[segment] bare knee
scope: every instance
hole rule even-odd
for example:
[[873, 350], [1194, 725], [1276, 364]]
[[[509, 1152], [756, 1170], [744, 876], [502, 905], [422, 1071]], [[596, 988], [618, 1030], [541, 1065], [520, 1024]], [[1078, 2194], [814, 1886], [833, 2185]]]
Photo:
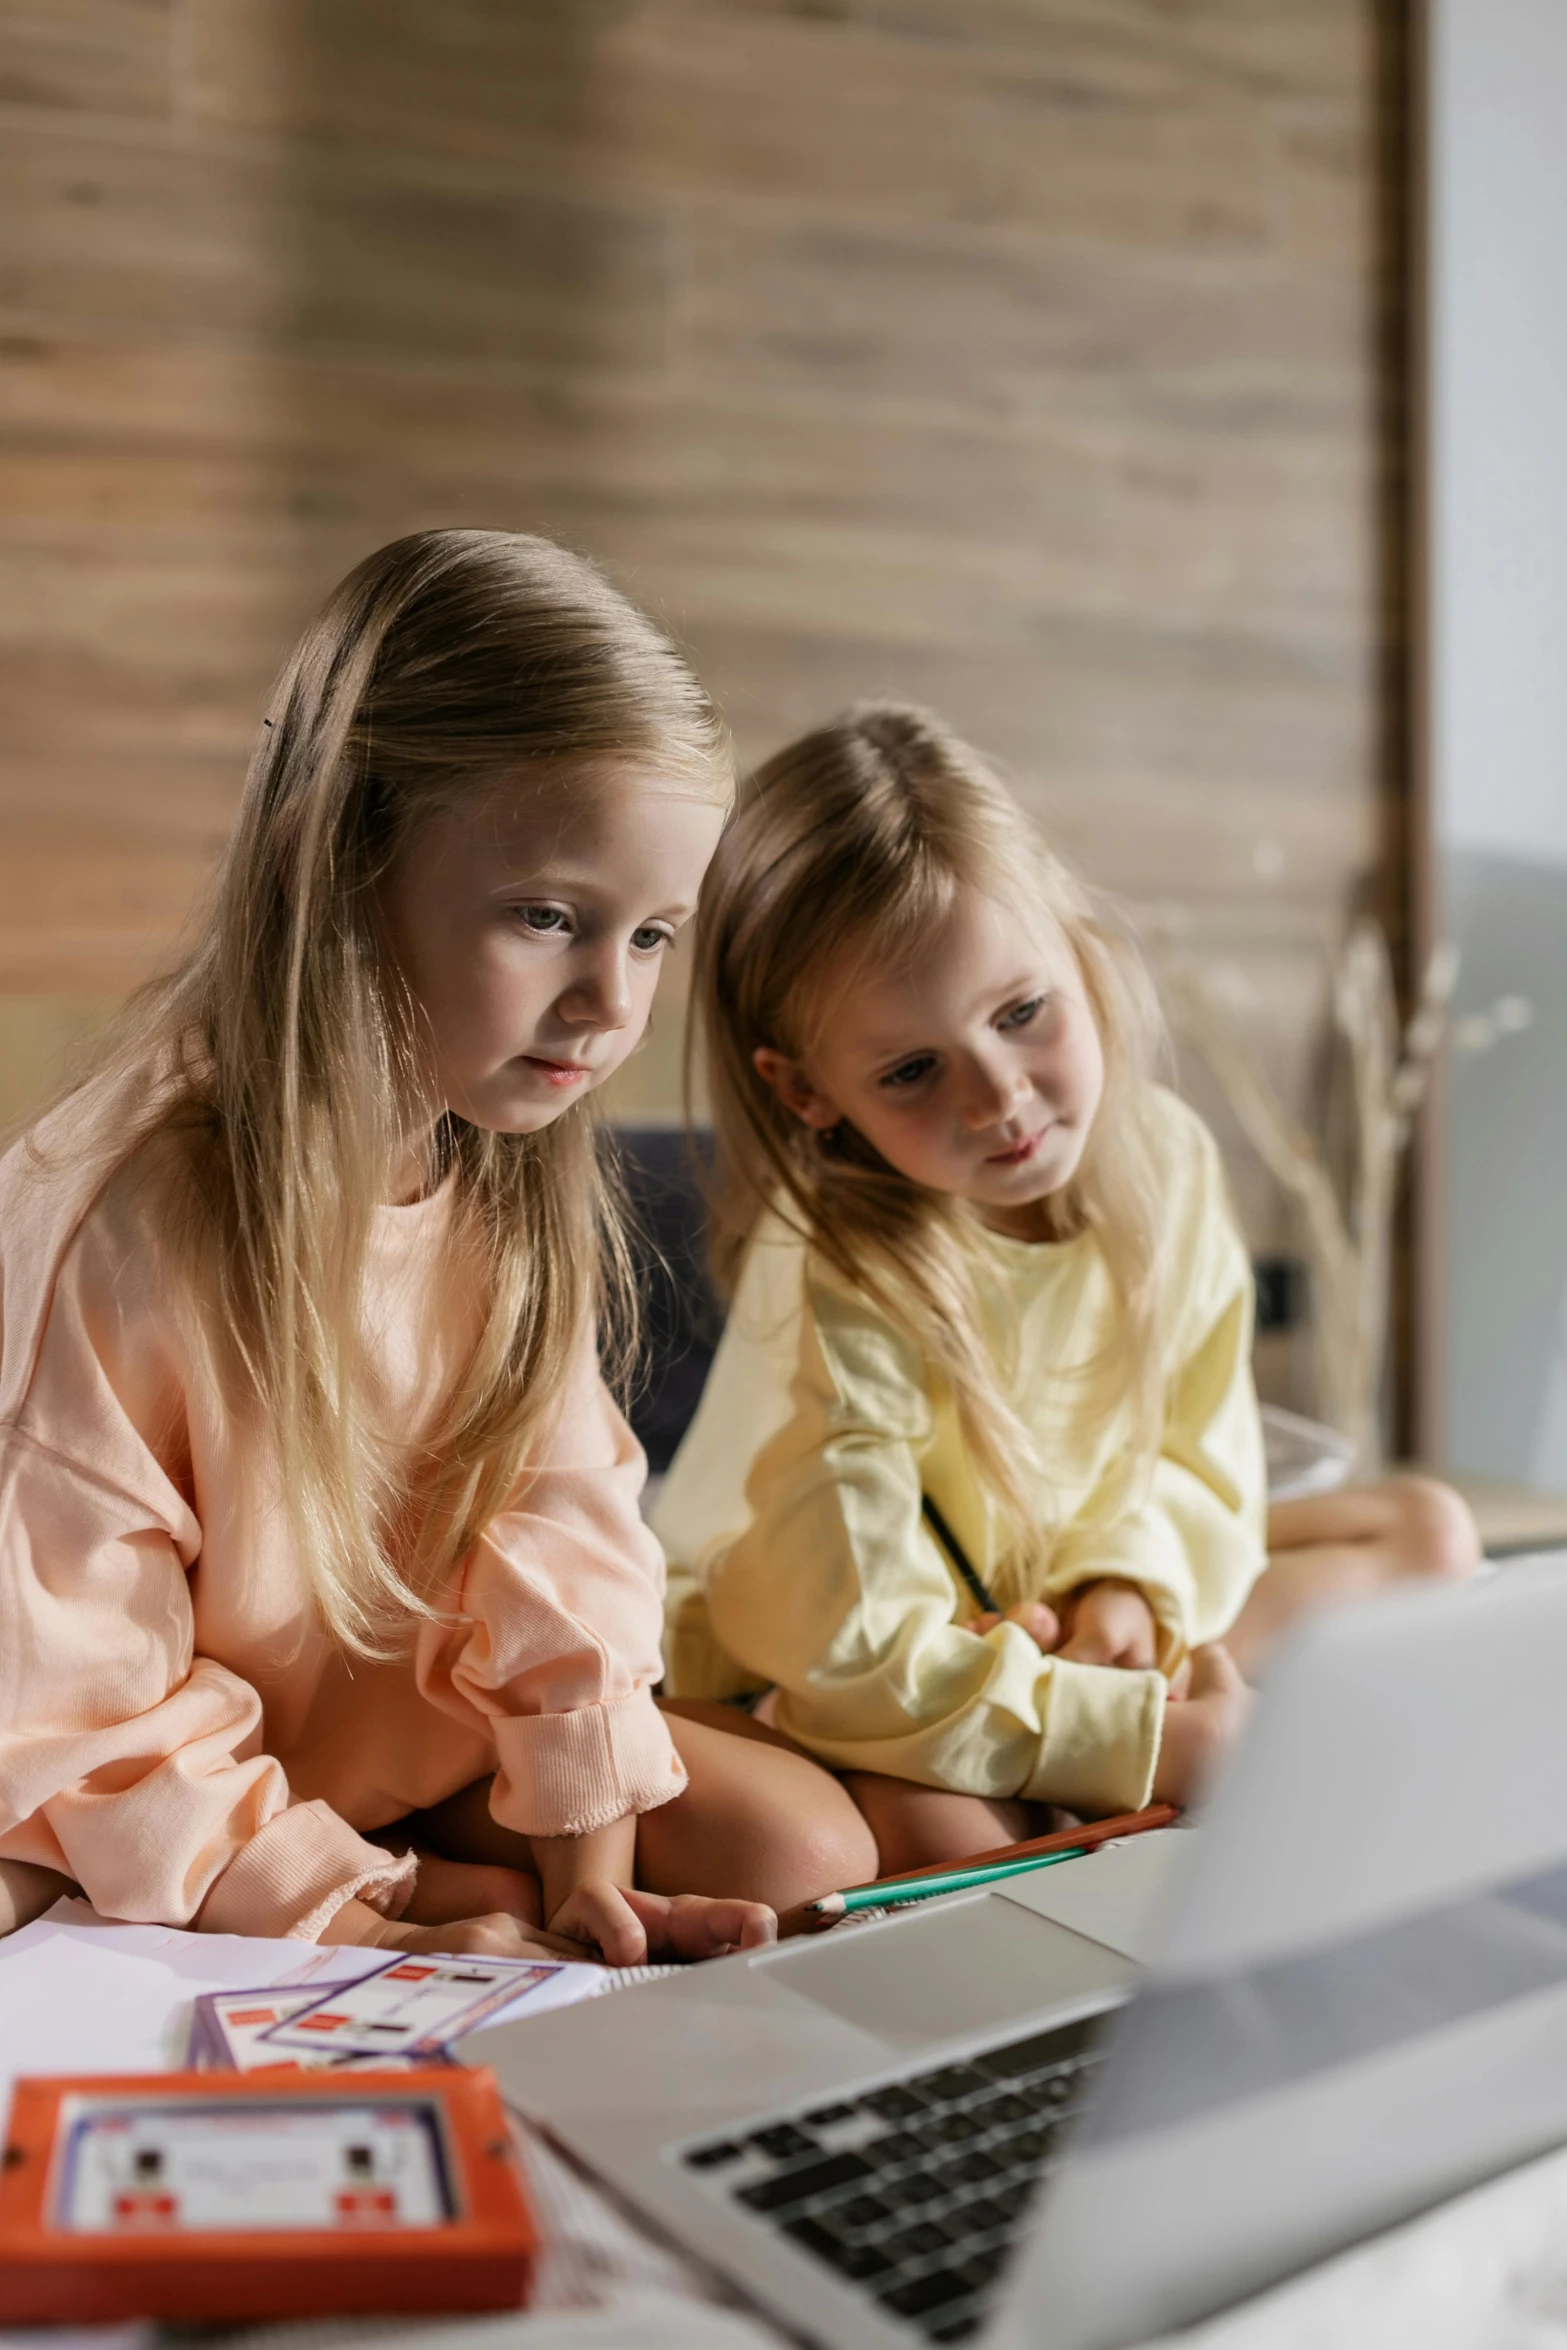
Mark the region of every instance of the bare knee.
[[875, 1774], [849, 1773], [844, 1782], [874, 1834], [880, 1874], [895, 1875], [908, 1870], [962, 1860], [1019, 1839], [1028, 1832], [1027, 1810], [1021, 1803], [1002, 1803]]
[[651, 1890], [734, 1896], [764, 1901], [780, 1911], [876, 1874], [874, 1838], [840, 1782], [814, 1761], [775, 1737], [751, 1739], [692, 1717], [674, 1717], [670, 1727], [691, 1779], [683, 1796], [643, 1817], [638, 1832], [638, 1872]]
[[1381, 1489], [1392, 1516], [1387, 1539], [1398, 1555], [1398, 1568], [1403, 1574], [1457, 1581], [1472, 1575], [1482, 1556], [1480, 1537], [1470, 1508], [1457, 1491], [1436, 1478], [1420, 1475], [1392, 1477]]
[[[809, 1815], [772, 1823], [773, 1866], [778, 1875], [797, 1888], [791, 1900], [800, 1901], [873, 1880], [879, 1870], [878, 1849], [871, 1828], [847, 1797], [841, 1805], [815, 1805]], [[774, 1906], [787, 1907], [793, 1903], [785, 1899]]]

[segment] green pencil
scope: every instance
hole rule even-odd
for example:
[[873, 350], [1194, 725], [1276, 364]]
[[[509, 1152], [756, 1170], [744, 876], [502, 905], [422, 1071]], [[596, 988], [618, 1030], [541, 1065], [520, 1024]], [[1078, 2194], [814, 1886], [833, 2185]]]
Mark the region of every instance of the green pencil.
[[826, 1923], [866, 1909], [905, 1904], [942, 1894], [970, 1889], [1044, 1868], [1082, 1855], [1086, 1846], [966, 1869], [961, 1869], [887, 1885], [867, 1885], [829, 1894], [805, 1905], [805, 1913]]

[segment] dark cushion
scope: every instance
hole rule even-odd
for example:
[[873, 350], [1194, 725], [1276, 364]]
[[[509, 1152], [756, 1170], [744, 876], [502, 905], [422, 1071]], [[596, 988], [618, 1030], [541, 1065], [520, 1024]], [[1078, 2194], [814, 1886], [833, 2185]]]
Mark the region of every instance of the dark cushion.
[[643, 1356], [629, 1401], [629, 1417], [655, 1475], [666, 1471], [699, 1401], [723, 1322], [723, 1313], [707, 1271], [705, 1202], [701, 1183], [710, 1147], [709, 1138], [677, 1128], [624, 1125], [616, 1136], [635, 1227], [634, 1244], [643, 1316]]

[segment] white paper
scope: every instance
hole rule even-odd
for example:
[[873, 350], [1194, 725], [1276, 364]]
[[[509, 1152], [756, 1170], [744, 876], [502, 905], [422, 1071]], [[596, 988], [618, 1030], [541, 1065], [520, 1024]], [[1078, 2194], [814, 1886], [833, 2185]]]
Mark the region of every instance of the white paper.
[[18, 2075], [158, 2072], [183, 2064], [194, 1998], [201, 1992], [290, 1980], [327, 1981], [364, 1972], [364, 1953], [345, 1947], [324, 1948], [299, 1942], [187, 1933], [159, 1926], [115, 1925], [99, 1920], [87, 1904], [69, 1899], [0, 1943], [0, 2093], [8, 2107], [11, 2085]]

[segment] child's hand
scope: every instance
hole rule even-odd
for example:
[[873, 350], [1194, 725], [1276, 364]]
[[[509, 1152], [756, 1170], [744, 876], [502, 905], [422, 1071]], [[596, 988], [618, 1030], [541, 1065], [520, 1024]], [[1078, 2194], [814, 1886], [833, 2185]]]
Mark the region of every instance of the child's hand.
[[768, 1943], [777, 1937], [775, 1912], [760, 1903], [685, 1895], [671, 1897], [624, 1888], [603, 1880], [586, 1880], [574, 1886], [550, 1921], [552, 1931], [593, 1946], [607, 1965], [635, 1966], [652, 1959], [704, 1959]]
[[1208, 1775], [1239, 1737], [1253, 1698], [1223, 1645], [1213, 1644], [1192, 1652], [1187, 1696], [1183, 1698], [1172, 1693], [1166, 1704], [1162, 1742], [1153, 1782], [1153, 1797], [1187, 1808], [1201, 1794]]
[[1064, 1659], [1134, 1670], [1152, 1669], [1157, 1662], [1157, 1630], [1152, 1610], [1138, 1586], [1121, 1578], [1107, 1578], [1078, 1587], [1064, 1604], [1066, 1637], [1058, 1652]]
[[580, 1961], [591, 1954], [582, 1945], [502, 1912], [431, 1924], [387, 1919], [368, 1904], [354, 1900], [343, 1905], [319, 1936], [321, 1943], [460, 1955]]
[[1043, 1602], [1031, 1601], [1018, 1603], [1006, 1611], [1005, 1616], [994, 1612], [982, 1614], [971, 1620], [966, 1628], [981, 1636], [1004, 1621], [1019, 1625], [1043, 1652], [1048, 1653], [1054, 1650], [1061, 1634], [1061, 1624], [1055, 1610]]

